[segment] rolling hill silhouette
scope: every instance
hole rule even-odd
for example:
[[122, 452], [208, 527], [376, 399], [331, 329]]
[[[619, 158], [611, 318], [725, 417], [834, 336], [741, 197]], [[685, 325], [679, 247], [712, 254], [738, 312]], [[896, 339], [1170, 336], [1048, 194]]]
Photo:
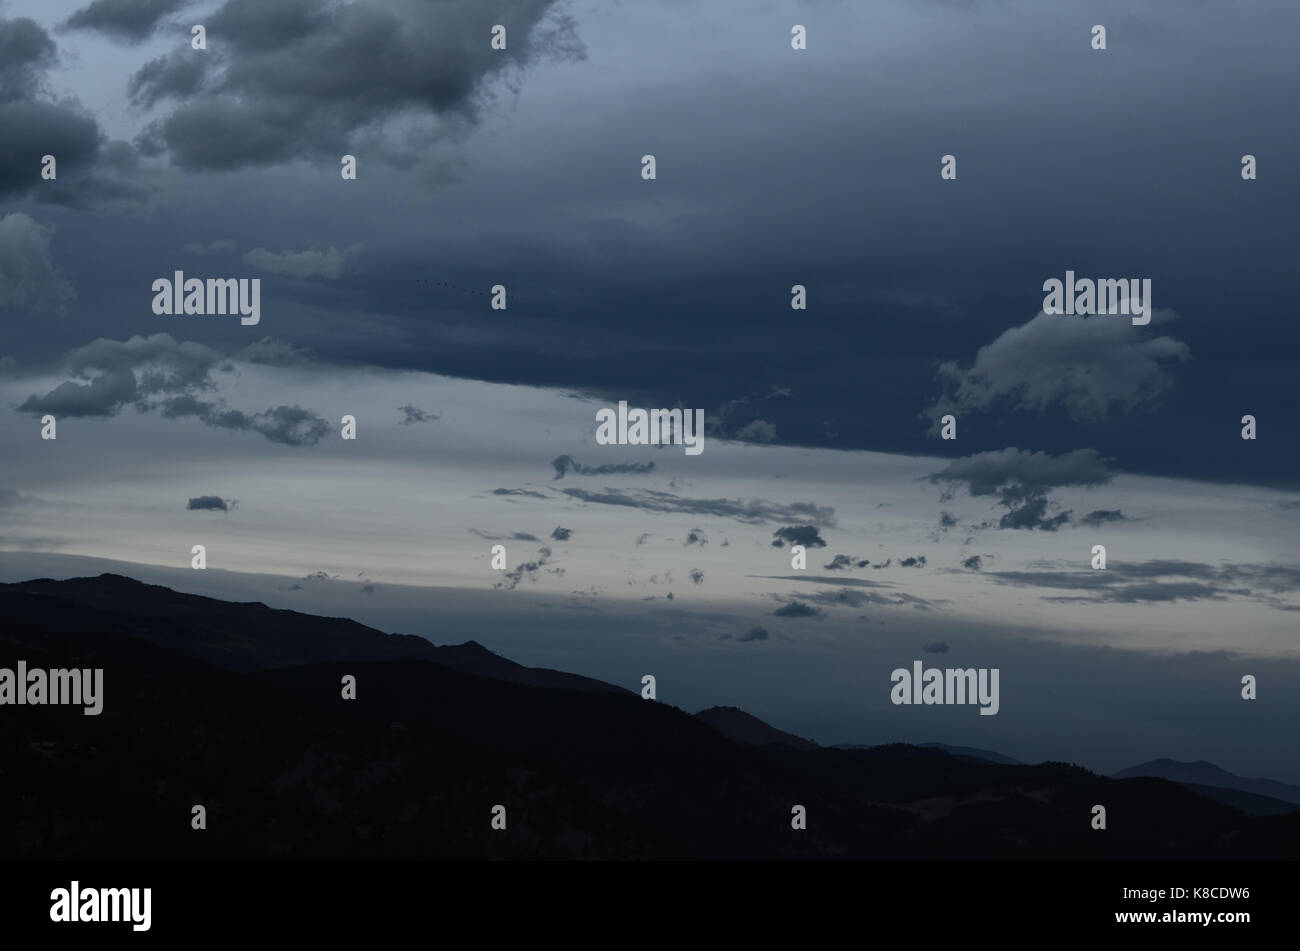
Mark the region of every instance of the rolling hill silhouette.
[[[936, 742], [925, 742], [917, 745], [923, 748], [938, 749], [957, 757], [976, 761], [989, 762], [1007, 765], [1023, 765], [1021, 761], [997, 752], [970, 747], [957, 746]], [[868, 745], [854, 744], [835, 744], [836, 749], [870, 749]]]
[[1175, 782], [1202, 795], [1234, 806], [1252, 814], [1264, 815], [1288, 812], [1300, 809], [1300, 787], [1262, 778], [1249, 778], [1238, 776], [1206, 761], [1182, 762], [1166, 759], [1159, 759], [1122, 770], [1114, 774], [1115, 778], [1155, 776]]
[[28, 621], [51, 629], [90, 630], [139, 638], [223, 668], [247, 671], [326, 661], [416, 658], [430, 660], [462, 672], [536, 686], [629, 693], [624, 688], [573, 674], [541, 668], [528, 668], [495, 654], [473, 641], [451, 646], [437, 646], [419, 636], [384, 633], [348, 619], [319, 617], [290, 610], [273, 609], [259, 602], [238, 603], [177, 592], [163, 586], [146, 584], [120, 575], [104, 574], [96, 577], [54, 581], [45, 579], [0, 586], [0, 602], [10, 623]]
[[[104, 667], [104, 713], [87, 718], [78, 707], [5, 707], [0, 718], [0, 858], [48, 859], [229, 858], [891, 858], [1295, 858], [1300, 852], [1300, 813], [1254, 817], [1159, 778], [1110, 779], [1067, 764], [1003, 765], [900, 744], [851, 751], [754, 737], [794, 738], [730, 707], [694, 716], [598, 680], [514, 664], [473, 643], [439, 648], [420, 638], [385, 634], [355, 622], [193, 596], [111, 575], [0, 586], [0, 666]], [[1096, 833], [1088, 823], [1094, 802], [1108, 806], [1109, 829]], [[191, 806], [206, 806], [207, 829], [191, 830]], [[790, 828], [794, 804], [807, 807], [807, 830]], [[507, 809], [507, 830], [490, 829], [491, 807]], [[357, 699], [340, 698], [343, 675], [356, 677]]]
[[727, 706], [716, 706], [699, 712], [694, 716], [733, 741], [758, 746], [773, 745], [803, 749], [813, 749], [819, 747], [815, 742], [782, 731], [735, 707]]

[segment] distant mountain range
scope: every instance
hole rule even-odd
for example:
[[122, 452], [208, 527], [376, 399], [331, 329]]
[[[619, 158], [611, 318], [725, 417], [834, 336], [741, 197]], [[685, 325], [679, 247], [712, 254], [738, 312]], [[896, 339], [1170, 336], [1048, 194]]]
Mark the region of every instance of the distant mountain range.
[[1160, 759], [1125, 769], [1113, 774], [1114, 778], [1157, 777], [1175, 782], [1208, 797], [1234, 806], [1253, 815], [1265, 815], [1289, 812], [1300, 808], [1300, 787], [1269, 779], [1240, 777], [1206, 761], [1182, 762], [1166, 759]]
[[[957, 746], [935, 742], [926, 742], [918, 745], [923, 748], [938, 749], [960, 758], [977, 761], [996, 763], [1007, 765], [1024, 765], [1021, 761], [997, 752], [976, 748]], [[854, 744], [838, 744], [833, 748], [842, 749], [870, 749], [870, 746]]]
[[[475, 643], [439, 648], [421, 638], [387, 634], [354, 622], [184, 594], [114, 575], [0, 585], [0, 667], [103, 667], [103, 714], [88, 718], [76, 707], [0, 706], [0, 859], [443, 858], [730, 858], [1162, 858], [1293, 859], [1300, 856], [1300, 812], [1254, 816], [1162, 778], [1109, 778], [1063, 763], [1017, 764], [987, 751], [892, 745], [858, 749], [823, 748], [728, 706], [693, 715], [600, 680], [512, 663]], [[1091, 830], [1091, 808], [1098, 802], [1108, 807], [1109, 829]], [[505, 831], [491, 829], [491, 808], [500, 803], [508, 811]], [[207, 829], [191, 829], [191, 807], [206, 806]], [[341, 698], [343, 675], [356, 677], [356, 700]], [[807, 829], [790, 828], [795, 805], [807, 809]]]

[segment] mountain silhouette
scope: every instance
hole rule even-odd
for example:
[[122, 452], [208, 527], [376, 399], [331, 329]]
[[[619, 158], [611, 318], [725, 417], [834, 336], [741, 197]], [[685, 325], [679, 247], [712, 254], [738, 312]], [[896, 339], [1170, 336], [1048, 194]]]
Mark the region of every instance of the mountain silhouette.
[[976, 748], [957, 746], [936, 742], [918, 744], [926, 748], [940, 749], [954, 756], [1009, 765], [1023, 765], [1021, 761], [997, 752]]
[[1184, 782], [1178, 784], [1201, 796], [1239, 809], [1249, 815], [1278, 815], [1294, 812], [1300, 809], [1296, 804], [1278, 799], [1233, 789]]
[[804, 749], [817, 748], [818, 744], [782, 731], [735, 707], [727, 706], [717, 706], [699, 712], [694, 716], [712, 727], [732, 741], [758, 746], [773, 745]]
[[[917, 744], [923, 748], [938, 749], [957, 757], [976, 761], [997, 763], [1007, 765], [1023, 765], [1021, 761], [997, 752], [962, 746], [957, 746], [936, 742]], [[870, 746], [858, 744], [836, 744], [834, 748], [841, 749], [870, 749]]]
[[216, 666], [246, 671], [325, 661], [419, 658], [433, 661], [462, 672], [536, 686], [627, 693], [624, 688], [582, 676], [543, 668], [528, 668], [500, 656], [471, 640], [461, 645], [437, 646], [419, 636], [384, 633], [348, 619], [317, 617], [290, 610], [273, 609], [259, 602], [233, 602], [177, 592], [162, 586], [146, 584], [124, 576], [105, 573], [96, 577], [56, 581], [43, 579], [0, 586], [0, 606], [11, 621], [31, 620], [49, 628], [97, 630], [140, 638]]
[[[0, 667], [103, 667], [103, 713], [86, 717], [77, 706], [0, 707], [0, 859], [809, 859], [854, 858], [1293, 859], [1300, 855], [1300, 813], [1255, 817], [1160, 778], [1111, 779], [1068, 764], [1004, 765], [896, 743], [855, 751], [807, 745], [733, 708], [696, 715], [589, 678], [519, 666], [473, 643], [441, 649], [418, 637], [385, 634], [355, 622], [198, 597], [113, 576], [0, 585]], [[1108, 829], [1091, 830], [1091, 809], [1098, 802], [1108, 807]], [[490, 827], [495, 805], [506, 807], [506, 830]], [[191, 828], [193, 806], [206, 808], [206, 829]], [[807, 829], [790, 826], [795, 805], [806, 808]], [[342, 699], [343, 677], [355, 677], [356, 699]]]
[[1202, 794], [1233, 805], [1253, 814], [1268, 814], [1275, 812], [1300, 808], [1300, 787], [1265, 778], [1247, 778], [1238, 776], [1207, 761], [1183, 762], [1167, 759], [1158, 759], [1122, 770], [1112, 775], [1118, 778], [1151, 776], [1170, 780]]

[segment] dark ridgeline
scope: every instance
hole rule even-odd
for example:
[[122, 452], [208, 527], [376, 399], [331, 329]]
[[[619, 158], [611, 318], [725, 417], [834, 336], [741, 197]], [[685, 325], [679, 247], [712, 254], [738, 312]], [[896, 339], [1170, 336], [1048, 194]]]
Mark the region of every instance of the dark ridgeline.
[[1265, 815], [1291, 812], [1300, 809], [1300, 787], [1267, 779], [1239, 777], [1206, 761], [1188, 763], [1161, 759], [1125, 769], [1113, 774], [1116, 779], [1135, 777], [1159, 777], [1175, 782], [1202, 795], [1233, 806], [1251, 814]]
[[[824, 748], [784, 733], [731, 707], [694, 716], [598, 680], [516, 665], [475, 644], [437, 648], [421, 638], [390, 635], [347, 621], [191, 596], [109, 574], [96, 578], [0, 585], [0, 666], [104, 667], [104, 712], [89, 718], [77, 707], [0, 707], [0, 858], [892, 858], [1295, 858], [1300, 855], [1300, 813], [1253, 817], [1161, 778], [1108, 779], [1065, 764], [1004, 765], [901, 744], [857, 750]], [[1089, 828], [1093, 803], [1108, 807], [1108, 830]], [[508, 830], [490, 829], [492, 805], [507, 806]], [[207, 806], [207, 830], [190, 829], [191, 805]], [[358, 700], [341, 700], [342, 675], [356, 675]], [[807, 807], [808, 830], [791, 830], [792, 805]]]

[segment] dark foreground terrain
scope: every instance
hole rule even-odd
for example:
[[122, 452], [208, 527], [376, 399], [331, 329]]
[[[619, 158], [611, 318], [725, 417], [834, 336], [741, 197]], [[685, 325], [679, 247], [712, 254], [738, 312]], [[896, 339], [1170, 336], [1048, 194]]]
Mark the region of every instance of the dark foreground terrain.
[[[80, 707], [0, 706], [0, 859], [166, 858], [1008, 858], [1293, 859], [1300, 856], [1300, 812], [1253, 816], [1162, 778], [1110, 779], [1067, 764], [1007, 765], [903, 744], [846, 750], [815, 746], [727, 707], [692, 715], [608, 684], [570, 674], [521, 667], [474, 644], [438, 648], [420, 638], [385, 634], [352, 622], [186, 595], [109, 574], [95, 578], [0, 585], [0, 667], [103, 667], [105, 700], [101, 716], [84, 716]], [[1108, 829], [1093, 832], [1088, 821], [1095, 802], [1108, 807]], [[791, 829], [791, 806], [807, 807], [807, 830]], [[191, 807], [206, 805], [207, 829], [191, 830]], [[341, 699], [341, 677], [357, 677], [357, 700]], [[489, 826], [494, 804], [507, 807], [507, 830]]]

